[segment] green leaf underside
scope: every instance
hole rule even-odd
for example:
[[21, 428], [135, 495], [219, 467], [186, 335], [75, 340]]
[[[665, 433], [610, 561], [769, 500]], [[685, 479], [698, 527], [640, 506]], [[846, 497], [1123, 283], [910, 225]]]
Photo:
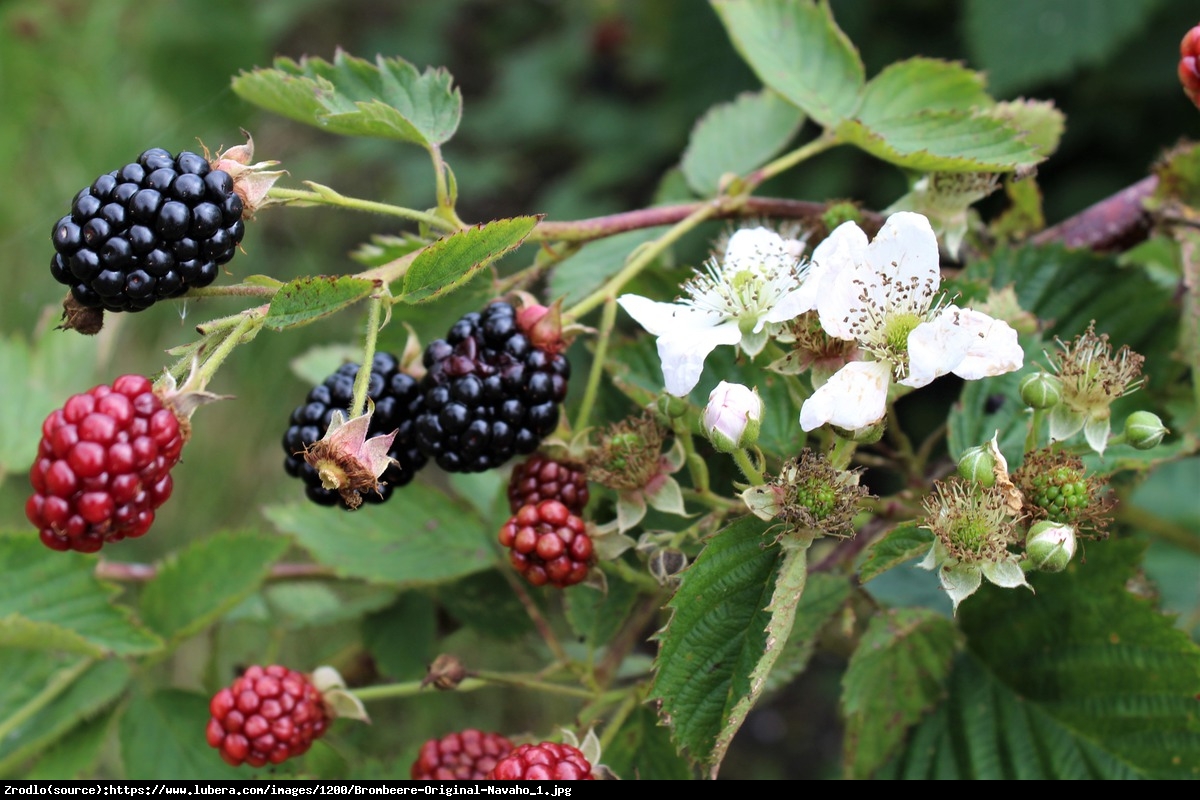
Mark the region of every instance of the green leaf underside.
[[423, 303], [439, 298], [464, 284], [476, 273], [494, 260], [519, 246], [538, 223], [540, 216], [523, 216], [494, 221], [456, 232], [429, 245], [417, 255], [404, 276], [402, 300], [409, 303]]
[[305, 276], [292, 281], [278, 290], [272, 299], [264, 324], [267, 328], [278, 331], [311, 323], [340, 311], [358, 302], [368, 296], [380, 285], [379, 281], [349, 276]]
[[0, 536], [0, 573], [6, 577], [0, 588], [0, 646], [40, 649], [53, 648], [98, 655], [104, 654], [133, 655], [152, 652], [163, 646], [158, 637], [135, 622], [127, 609], [113, 605], [110, 600], [120, 589], [94, 579], [95, 557], [71, 552], [63, 553], [50, 550], [34, 537], [26, 536]]
[[232, 82], [233, 91], [244, 99], [280, 115], [342, 135], [371, 136], [408, 142], [428, 148], [442, 144], [452, 137], [461, 119], [461, 93], [452, 87], [453, 77], [443, 69], [428, 69], [421, 74], [414, 65], [398, 57], [378, 57], [374, 63], [339, 52], [332, 63], [316, 58], [276, 59], [273, 69], [258, 69], [238, 75]]
[[843, 679], [842, 707], [846, 720], [844, 764], [848, 775], [855, 778], [870, 777], [903, 742], [906, 731], [940, 700], [960, 640], [953, 623], [935, 612], [924, 609], [887, 610], [872, 618], [850, 661]]
[[725, 174], [742, 175], [760, 166], [777, 153], [795, 136], [804, 120], [804, 113], [769, 90], [753, 93], [743, 93], [732, 101], [714, 106], [695, 125], [681, 161], [681, 169], [691, 189], [703, 196], [715, 195]]
[[929, 530], [919, 527], [915, 521], [899, 525], [888, 533], [871, 547], [859, 570], [859, 581], [865, 583], [891, 569], [918, 557], [924, 556], [929, 550], [933, 541], [933, 535]]
[[35, 765], [24, 777], [30, 780], [51, 780], [74, 779], [87, 775], [98, 759], [109, 735], [113, 713], [104, 713], [77, 725], [44, 752]]
[[177, 780], [229, 780], [249, 777], [252, 773], [247, 767], [235, 768], [225, 763], [207, 742], [203, 732], [209, 719], [209, 698], [196, 694], [175, 690], [163, 690], [148, 696], [140, 692], [135, 694], [119, 725], [121, 752], [127, 780], [144, 780], [169, 778]]
[[1007, 172], [1019, 167], [1032, 166], [1044, 160], [1037, 150], [1019, 139], [1014, 129], [1002, 121], [970, 112], [954, 110], [921, 112], [868, 124], [856, 119], [843, 122], [836, 128], [840, 138], [883, 160], [903, 168], [927, 172], [940, 171], [980, 171]]
[[203, 629], [255, 591], [267, 576], [273, 563], [290, 546], [286, 538], [249, 532], [217, 534], [193, 543], [169, 557], [143, 589], [139, 601], [139, 613], [146, 624], [165, 638], [182, 638]]
[[[374, 659], [381, 673], [396, 680], [406, 680], [421, 676], [436, 654], [437, 632], [437, 609], [432, 600], [422, 592], [407, 592], [387, 608], [367, 615], [362, 621], [363, 643]], [[397, 636], [395, 632], [403, 630], [404, 636]]]
[[991, 778], [1059, 777], [1076, 778], [1200, 778], [1200, 718], [1195, 710], [1200, 689], [1200, 648], [1151, 605], [1124, 590], [1144, 545], [1131, 539], [1088, 543], [1086, 565], [1076, 561], [1062, 574], [1034, 574], [1029, 577], [1037, 593], [1001, 589], [987, 584], [958, 610], [970, 651], [958, 660], [949, 681], [949, 699], [915, 729], [906, 748], [883, 774], [890, 777]]
[[854, 587], [847, 577], [824, 572], [817, 572], [808, 575], [805, 587], [795, 614], [794, 624], [790, 635], [768, 677], [765, 691], [769, 692], [782, 687], [804, 671], [815, 650], [820, 633], [844, 605], [854, 592]]
[[733, 707], [751, 693], [750, 676], [767, 650], [767, 627], [772, 615], [765, 609], [771, 599], [782, 554], [778, 545], [765, 546], [771, 540], [766, 534], [769, 524], [753, 517], [740, 518], [708, 541], [704, 550], [684, 574], [679, 589], [669, 603], [673, 616], [661, 636], [654, 683], [650, 697], [661, 700], [660, 715], [671, 728], [673, 741], [693, 759], [713, 767], [713, 755]]
[[826, 3], [784, 0], [713, 0], [713, 4], [736, 49], [763, 83], [794, 104], [823, 126], [832, 127], [853, 113], [864, 78], [864, 68], [855, 48], [835, 23]]
[[480, 521], [442, 492], [432, 487], [411, 485], [397, 489], [387, 504], [364, 507], [349, 513], [339, 508], [314, 508], [308, 503], [271, 506], [265, 509], [266, 517], [281, 530], [289, 534], [320, 563], [332, 568], [341, 576], [406, 586], [442, 583], [491, 567], [495, 557], [486, 540]]
[[[130, 668], [121, 660], [104, 660], [91, 665], [72, 683], [0, 742], [0, 775], [12, 776], [14, 767], [33, 755], [42, 751], [111, 704], [124, 690], [130, 678]], [[0, 692], [0, 720], [10, 719], [39, 694], [58, 672], [72, 669], [78, 661], [66, 661], [50, 653], [16, 650], [0, 650], [0, 683], [5, 687]]]
[[985, 90], [983, 76], [958, 64], [927, 58], [913, 58], [887, 66], [866, 84], [862, 93], [862, 101], [855, 118], [870, 127], [931, 111], [950, 111], [969, 112], [974, 109], [988, 107], [994, 102]]
[[272, 618], [277, 625], [288, 630], [299, 630], [304, 628], [352, 623], [366, 614], [386, 608], [396, 596], [389, 588], [349, 582], [317, 582], [309, 580], [291, 581], [275, 581], [264, 587], [260, 595], [272, 611]]
[[692, 770], [686, 761], [677, 754], [670, 740], [668, 730], [660, 725], [653, 711], [645, 706], [634, 711], [624, 722], [620, 730], [604, 750], [603, 763], [624, 780], [686, 780], [693, 777]]

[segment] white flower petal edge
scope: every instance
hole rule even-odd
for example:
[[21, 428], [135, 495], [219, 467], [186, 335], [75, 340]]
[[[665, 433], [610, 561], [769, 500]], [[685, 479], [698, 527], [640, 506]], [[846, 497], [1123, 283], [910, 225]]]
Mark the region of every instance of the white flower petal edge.
[[653, 301], [636, 295], [623, 295], [617, 302], [649, 332], [658, 337], [657, 347], [662, 366], [666, 391], [675, 396], [683, 397], [689, 394], [699, 381], [705, 359], [717, 346], [737, 344], [743, 338], [735, 320], [722, 321], [720, 315], [688, 306]]
[[841, 302], [834, 303], [828, 295], [833, 291], [834, 277], [858, 264], [866, 263], [868, 256], [868, 240], [866, 234], [854, 222], [846, 222], [836, 228], [814, 251], [806, 280], [797, 293], [809, 308], [817, 308], [822, 326], [831, 337], [843, 339], [854, 339], [853, 335], [845, 325], [845, 305], [854, 301], [858, 292]]
[[806, 400], [801, 409], [800, 423], [803, 430], [810, 431], [827, 423], [846, 429], [855, 430], [872, 425], [883, 417], [886, 411], [886, 401], [891, 375], [891, 368], [887, 363], [859, 361], [847, 364], [835, 374]]
[[914, 387], [925, 386], [937, 377], [952, 372], [967, 380], [973, 380], [1014, 371], [1023, 365], [1024, 353], [1018, 342], [1016, 331], [1003, 321], [994, 319], [983, 313], [950, 305], [941, 310], [934, 320], [919, 324], [908, 337], [909, 374], [898, 383]]

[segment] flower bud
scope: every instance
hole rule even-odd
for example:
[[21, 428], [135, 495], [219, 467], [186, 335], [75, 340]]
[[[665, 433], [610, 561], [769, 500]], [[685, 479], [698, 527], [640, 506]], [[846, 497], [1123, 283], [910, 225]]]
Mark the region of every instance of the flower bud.
[[1148, 450], [1157, 446], [1168, 431], [1163, 425], [1161, 419], [1156, 415], [1147, 411], [1137, 411], [1130, 414], [1126, 419], [1124, 429], [1124, 434], [1128, 443], [1135, 448], [1141, 450]]
[[651, 553], [648, 563], [648, 567], [651, 574], [660, 585], [677, 584], [679, 575], [688, 565], [688, 558], [680, 549], [667, 547], [655, 550]]
[[663, 394], [658, 401], [658, 410], [669, 419], [679, 418], [684, 416], [688, 412], [689, 404], [685, 399], [671, 395]]
[[1066, 568], [1076, 550], [1076, 530], [1071, 526], [1048, 520], [1044, 520], [1033, 525], [1029, 530], [1026, 541], [1026, 552], [1035, 569], [1048, 572], [1060, 572]]
[[995, 469], [997, 462], [995, 457], [987, 445], [971, 447], [964, 453], [957, 465], [958, 473], [962, 478], [989, 488], [994, 485], [996, 480]]
[[721, 452], [729, 452], [752, 445], [757, 441], [763, 413], [763, 404], [756, 391], [739, 384], [722, 381], [711, 393], [703, 414], [703, 430], [716, 449]]
[[1200, 107], [1200, 24], [1190, 29], [1181, 40], [1180, 47], [1180, 60], [1178, 64], [1178, 76], [1185, 93], [1193, 103]]
[[1056, 376], [1046, 372], [1039, 372], [1027, 376], [1020, 382], [1020, 396], [1025, 405], [1034, 409], [1045, 409], [1055, 406], [1060, 402], [1062, 395], [1062, 381]]

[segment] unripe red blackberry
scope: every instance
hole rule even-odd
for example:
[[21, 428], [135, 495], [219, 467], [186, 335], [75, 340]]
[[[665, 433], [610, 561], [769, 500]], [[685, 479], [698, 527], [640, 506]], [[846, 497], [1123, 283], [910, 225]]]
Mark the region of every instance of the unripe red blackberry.
[[507, 491], [511, 511], [515, 513], [524, 505], [535, 504], [543, 500], [560, 500], [572, 513], [580, 514], [586, 506], [589, 498], [586, 468], [582, 465], [558, 461], [540, 453], [536, 453], [513, 468]]
[[234, 180], [227, 171], [212, 169], [205, 157], [185, 151], [173, 156], [161, 147], [144, 151], [136, 160], [102, 176], [76, 194], [69, 213], [57, 221], [51, 234], [55, 252], [50, 269], [54, 279], [70, 287], [75, 300], [82, 306], [117, 311], [139, 311], [162, 299], [177, 297], [192, 288], [207, 286], [216, 278], [219, 266], [232, 259], [244, 233], [244, 200], [234, 190]]
[[73, 396], [44, 420], [37, 456], [29, 473], [34, 492], [25, 505], [26, 517], [38, 528], [41, 541], [54, 550], [98, 551], [104, 543], [144, 535], [155, 519], [155, 510], [170, 497], [173, 486], [170, 471], [178, 461], [190, 427], [154, 392], [151, 382], [141, 375], [124, 375], [107, 384]]
[[502, 735], [473, 729], [467, 729], [462, 731], [448, 734], [440, 739], [432, 739], [425, 742], [411, 768], [410, 777], [415, 780], [444, 780], [483, 779], [499, 760], [514, 749], [513, 744]]
[[222, 759], [235, 767], [245, 763], [257, 768], [268, 763], [277, 764], [306, 752], [314, 740], [324, 734], [330, 721], [322, 696], [306, 675], [278, 665], [256, 666], [250, 667], [228, 687], [221, 689], [210, 701], [210, 719], [205, 734], [210, 746], [217, 748]]
[[[398, 431], [388, 454], [398, 462], [389, 466], [380, 477], [380, 492], [366, 492], [361, 496], [365, 503], [381, 503], [390, 497], [394, 488], [408, 484], [428, 460], [414, 442], [414, 417], [422, 405], [417, 380], [401, 370], [397, 357], [387, 352], [377, 352], [374, 357], [367, 395], [374, 403], [368, 438]], [[337, 490], [324, 488], [316, 471], [303, 457], [305, 449], [324, 437], [335, 409], [346, 411], [352, 402], [354, 382], [359, 368], [359, 364], [347, 363], [307, 394], [305, 401], [294, 409], [282, 443], [286, 454], [284, 467], [287, 474], [301, 479], [305, 485], [306, 496], [316, 504], [345, 506]]]
[[1200, 24], [1190, 29], [1181, 40], [1180, 47], [1180, 60], [1178, 64], [1178, 75], [1185, 93], [1194, 104], [1200, 107]]
[[548, 583], [562, 588], [583, 582], [593, 561], [594, 547], [583, 520], [571, 512], [561, 501], [546, 500], [534, 505], [522, 506], [502, 528], [499, 535], [499, 542], [510, 550], [510, 560], [514, 568], [536, 587]]
[[423, 355], [427, 372], [421, 384], [424, 407], [416, 419], [416, 442], [422, 451], [448, 472], [480, 472], [499, 466], [514, 455], [532, 453], [557, 426], [560, 405], [565, 398], [571, 365], [557, 348], [536, 347], [532, 336], [518, 325], [518, 314], [510, 303], [497, 300], [480, 312], [468, 313], [452, 326], [446, 337], [429, 343]]
[[539, 744], [522, 744], [501, 760], [484, 779], [490, 780], [595, 780], [591, 765], [578, 748], [563, 743], [543, 742]]

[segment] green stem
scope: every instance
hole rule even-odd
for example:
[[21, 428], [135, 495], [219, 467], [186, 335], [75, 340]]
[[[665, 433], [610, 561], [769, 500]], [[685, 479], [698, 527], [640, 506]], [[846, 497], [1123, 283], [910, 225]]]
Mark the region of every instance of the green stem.
[[841, 140], [834, 132], [826, 130], [821, 136], [778, 158], [760, 168], [746, 177], [743, 182], [751, 191], [768, 179], [777, 175], [818, 154], [841, 144]]
[[200, 390], [206, 386], [222, 363], [247, 334], [257, 331], [262, 325], [265, 318], [265, 306], [243, 312], [241, 320], [225, 334], [221, 342], [189, 379], [192, 390]]
[[603, 375], [608, 346], [616, 317], [617, 304], [614, 298], [610, 297], [605, 300], [600, 322], [593, 359], [584, 393], [576, 418], [574, 427], [575, 431], [583, 430], [587, 425], [596, 400], [600, 382]]
[[[366, 702], [380, 700], [415, 696], [420, 694], [428, 689], [428, 685], [421, 681], [408, 681], [404, 682], [352, 689], [351, 692], [360, 700]], [[493, 685], [485, 681], [470, 678], [466, 678], [455, 687], [454, 692], [468, 692], [488, 687]]]
[[[235, 314], [211, 320], [196, 326], [197, 332], [204, 336], [209, 336], [223, 330], [235, 327], [243, 320], [247, 312], [243, 311]], [[265, 305], [252, 310], [256, 313], [265, 314], [270, 306]]]
[[743, 448], [739, 448], [733, 451], [732, 456], [735, 462], [747, 480], [752, 485], [763, 485], [765, 482], [761, 469], [754, 463], [747, 450]]
[[214, 297], [273, 297], [278, 290], [279, 286], [267, 286], [243, 283], [225, 286], [212, 286], [193, 288], [179, 298], [184, 300]]
[[1026, 453], [1030, 453], [1037, 449], [1038, 435], [1045, 413], [1044, 409], [1033, 409], [1028, 430], [1024, 448]]
[[649, 265], [664, 251], [688, 232], [717, 213], [719, 209], [718, 203], [710, 202], [701, 205], [694, 211], [653, 242], [637, 250], [633, 258], [615, 275], [597, 290], [566, 311], [565, 316], [574, 319], [579, 319], [609, 299], [614, 299], [621, 288]]
[[378, 333], [380, 325], [381, 309], [383, 302], [381, 298], [372, 296], [369, 302], [363, 350], [363, 358], [354, 382], [352, 402], [349, 414], [351, 419], [361, 416], [364, 412], [370, 380]]
[[562, 662], [570, 661], [565, 650], [554, 633], [552, 628], [517, 577], [510, 568], [502, 567], [500, 571], [521, 603], [527, 614], [556, 660]]
[[830, 463], [835, 469], [842, 470], [847, 468], [857, 448], [857, 443], [851, 440], [839, 436], [835, 436], [833, 446], [830, 451], [829, 456]]
[[459, 225], [441, 216], [409, 208], [344, 196], [329, 188], [309, 182], [309, 186], [319, 187], [319, 190], [306, 191], [272, 186], [268, 193], [269, 198], [286, 202], [305, 203], [330, 206], [368, 213], [398, 217], [415, 221], [445, 232], [453, 232], [460, 229]]
[[94, 659], [84, 658], [75, 664], [57, 673], [31, 698], [23, 704], [0, 723], [0, 741], [4, 741], [11, 734], [65, 691], [89, 668], [95, 663]]
[[532, 679], [523, 676], [485, 671], [472, 671], [471, 675], [480, 680], [495, 685], [515, 687], [543, 693], [550, 693], [589, 699], [595, 698], [595, 692], [578, 687]]
[[615, 713], [606, 721], [604, 732], [600, 738], [600, 748], [602, 753], [606, 752], [616, 737], [625, 721], [629, 716], [640, 704], [643, 700], [642, 691], [638, 689], [629, 693]]

